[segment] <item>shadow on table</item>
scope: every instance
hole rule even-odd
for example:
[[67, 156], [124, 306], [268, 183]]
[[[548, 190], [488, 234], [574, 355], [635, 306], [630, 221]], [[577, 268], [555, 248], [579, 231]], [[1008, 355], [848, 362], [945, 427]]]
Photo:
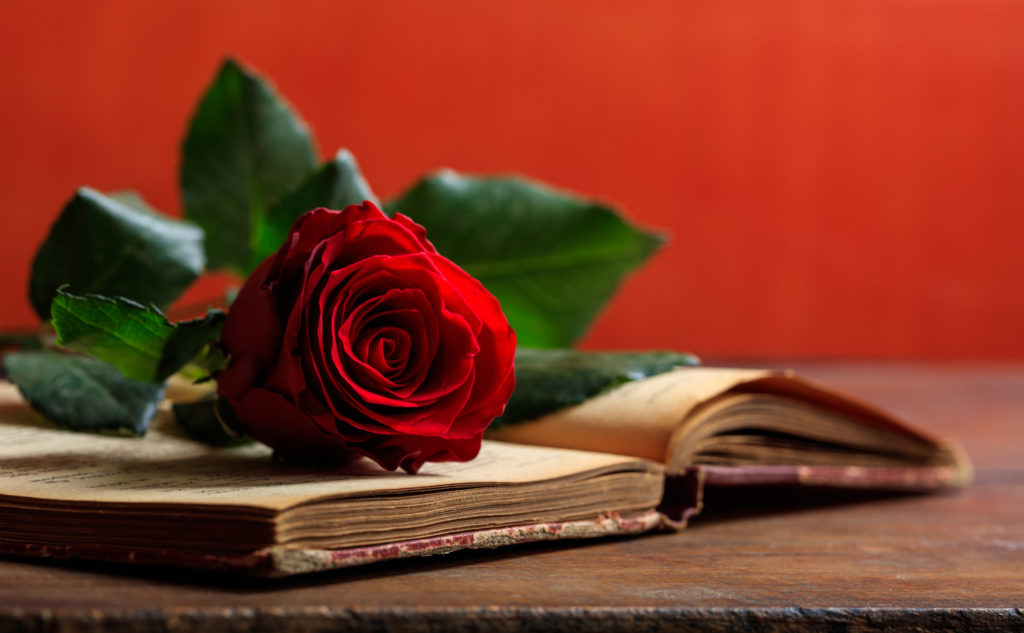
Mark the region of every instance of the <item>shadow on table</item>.
[[862, 490], [819, 487], [771, 486], [709, 487], [704, 490], [704, 502], [702, 512], [690, 520], [691, 527], [781, 514], [884, 501], [919, 498], [937, 494], [933, 492], [928, 493], [884, 490]]

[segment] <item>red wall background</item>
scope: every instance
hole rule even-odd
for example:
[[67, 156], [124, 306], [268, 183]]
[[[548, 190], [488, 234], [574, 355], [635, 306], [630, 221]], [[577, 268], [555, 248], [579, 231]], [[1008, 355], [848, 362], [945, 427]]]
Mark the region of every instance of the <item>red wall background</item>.
[[1024, 359], [1024, 4], [1016, 0], [695, 0], [666, 2], [458, 1], [363, 2], [218, 0], [39, 2], [0, 3], [0, 218], [0, 328], [31, 326], [35, 322], [24, 294], [31, 257], [66, 198], [82, 183], [104, 190], [134, 187], [164, 211], [178, 214], [177, 152], [190, 111], [224, 55], [231, 54], [269, 75], [315, 130], [322, 155], [344, 146], [352, 149], [379, 195], [392, 196], [426, 171], [445, 165], [468, 172], [517, 172], [616, 203], [641, 223], [670, 230], [673, 240], [645, 270], [630, 279], [585, 342], [588, 347], [684, 349], [711, 356], [858, 357], [973, 359]]

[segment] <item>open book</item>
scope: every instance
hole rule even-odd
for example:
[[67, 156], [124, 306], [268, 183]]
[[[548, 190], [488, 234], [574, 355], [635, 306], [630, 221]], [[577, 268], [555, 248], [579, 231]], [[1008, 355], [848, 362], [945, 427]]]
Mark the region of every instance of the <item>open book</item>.
[[669, 485], [660, 510], [667, 518], [681, 523], [701, 510], [705, 488], [764, 486], [790, 486], [903, 491], [930, 491], [962, 486], [970, 480], [973, 472], [968, 458], [955, 444], [934, 437], [873, 406], [799, 378], [789, 372], [703, 367], [687, 367], [624, 385], [575, 406], [523, 424], [504, 427], [490, 436], [505, 441], [595, 451], [606, 450], [665, 463]]
[[56, 429], [27, 407], [11, 384], [0, 384], [0, 553], [181, 565], [267, 575], [289, 575], [409, 556], [437, 554], [469, 547], [493, 547], [551, 538], [580, 538], [680, 527], [699, 507], [703, 486], [772, 483], [927, 490], [964, 484], [970, 476], [969, 464], [959, 451], [871, 408], [786, 376], [753, 371], [686, 368], [626, 385], [538, 421], [507, 427], [496, 434], [505, 441], [486, 441], [479, 457], [470, 463], [427, 464], [417, 475], [385, 472], [366, 460], [335, 470], [305, 470], [272, 460], [269, 449], [255, 445], [220, 450], [186, 440], [168, 420], [159, 420], [144, 440], [87, 435]]

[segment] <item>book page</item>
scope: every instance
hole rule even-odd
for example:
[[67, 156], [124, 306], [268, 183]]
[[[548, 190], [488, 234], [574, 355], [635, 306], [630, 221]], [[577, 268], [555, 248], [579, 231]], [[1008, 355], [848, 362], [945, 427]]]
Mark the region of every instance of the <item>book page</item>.
[[232, 449], [213, 448], [190, 440], [180, 433], [165, 409], [144, 438], [112, 437], [57, 429], [26, 405], [13, 385], [0, 382], [0, 496], [85, 502], [236, 505], [278, 510], [306, 502], [330, 498], [369, 496], [397, 491], [457, 488], [569, 478], [606, 469], [660, 471], [660, 466], [620, 456], [485, 442], [478, 459], [464, 463], [427, 463], [417, 475], [385, 471], [365, 458], [340, 469], [310, 470], [273, 460], [270, 449], [256, 443]]
[[699, 404], [717, 396], [740, 384], [769, 376], [771, 372], [760, 370], [696, 367], [686, 367], [677, 369], [646, 379], [628, 383], [592, 398], [581, 404], [553, 413], [531, 422], [508, 425], [487, 434], [491, 438], [505, 441], [619, 453], [667, 463], [670, 457], [668, 453], [672, 433]]

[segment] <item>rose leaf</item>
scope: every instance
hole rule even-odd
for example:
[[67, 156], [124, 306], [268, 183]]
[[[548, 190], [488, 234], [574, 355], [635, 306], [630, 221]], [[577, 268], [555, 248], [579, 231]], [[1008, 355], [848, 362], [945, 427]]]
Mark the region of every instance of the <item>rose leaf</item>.
[[191, 439], [207, 444], [224, 447], [241, 445], [252, 442], [251, 438], [242, 436], [222, 423], [217, 411], [218, 399], [214, 397], [193, 402], [172, 404], [172, 409], [175, 417], [180, 426]]
[[[204, 317], [177, 323], [174, 329], [163, 348], [160, 360], [156, 372], [156, 377], [162, 381], [198, 357], [210, 345], [219, 340], [226, 314], [218, 310], [210, 310]], [[205, 362], [209, 360], [210, 354], [201, 356]], [[217, 368], [212, 366], [205, 369], [210, 370]]]
[[325, 163], [296, 189], [283, 196], [257, 224], [256, 244], [253, 253], [253, 267], [279, 249], [285, 240], [294, 221], [305, 212], [318, 207], [323, 207], [339, 210], [351, 204], [358, 204], [368, 200], [379, 206], [377, 198], [364, 178], [353, 155], [347, 149], [341, 149], [333, 159]]
[[8, 378], [17, 385], [22, 394], [32, 407], [56, 424], [73, 430], [134, 435], [144, 435], [163, 397], [163, 387], [145, 382], [128, 379], [115, 367], [93, 358], [50, 351], [7, 353], [3, 364]]
[[120, 203], [137, 210], [153, 214], [160, 213], [149, 205], [141, 195], [137, 191], [125, 189], [111, 192], [106, 195], [111, 198]]
[[76, 296], [60, 289], [52, 305], [52, 322], [57, 334], [57, 344], [68, 349], [88, 354], [114, 366], [127, 378], [154, 383], [161, 383], [195, 357], [210, 343], [219, 339], [225, 313], [213, 310], [202, 318], [173, 325], [157, 310], [120, 297], [107, 297], [99, 295]]
[[156, 374], [164, 346], [174, 331], [174, 327], [160, 312], [124, 298], [95, 295], [78, 296], [59, 290], [51, 305], [52, 322], [57, 334], [57, 344], [67, 349], [89, 354], [116, 367], [128, 378], [157, 383]]
[[535, 349], [520, 347], [516, 350], [515, 365], [516, 388], [506, 407], [504, 414], [492, 423], [491, 428], [534, 419], [563, 408], [577, 404], [603, 391], [624, 383], [649, 377], [680, 367], [698, 365], [700, 361], [692, 354], [667, 352], [584, 352], [567, 349]]
[[569, 347], [580, 338], [627, 274], [646, 260], [664, 241], [662, 237], [627, 223], [614, 209], [517, 178], [469, 178], [450, 171], [443, 171], [425, 178], [387, 206], [389, 212], [401, 212], [427, 228], [427, 235], [440, 252], [478, 279], [497, 297], [521, 345], [543, 348]]
[[123, 296], [139, 302], [164, 307], [175, 299], [202, 272], [205, 262], [202, 230], [193, 224], [169, 218], [121, 201], [88, 188], [81, 188], [66, 205], [35, 257], [29, 287], [29, 296], [36, 313], [44, 320], [49, 318], [51, 303], [59, 287], [67, 285], [76, 292]]
[[203, 96], [191, 121], [184, 144], [180, 176], [186, 217], [203, 227], [206, 232], [206, 250], [210, 268], [230, 270], [244, 275], [250, 271], [257, 239], [257, 227], [263, 217], [284, 193], [298, 186], [313, 172], [316, 165], [316, 152], [307, 126], [279, 96], [268, 82], [229, 59], [224, 62], [216, 77]]

